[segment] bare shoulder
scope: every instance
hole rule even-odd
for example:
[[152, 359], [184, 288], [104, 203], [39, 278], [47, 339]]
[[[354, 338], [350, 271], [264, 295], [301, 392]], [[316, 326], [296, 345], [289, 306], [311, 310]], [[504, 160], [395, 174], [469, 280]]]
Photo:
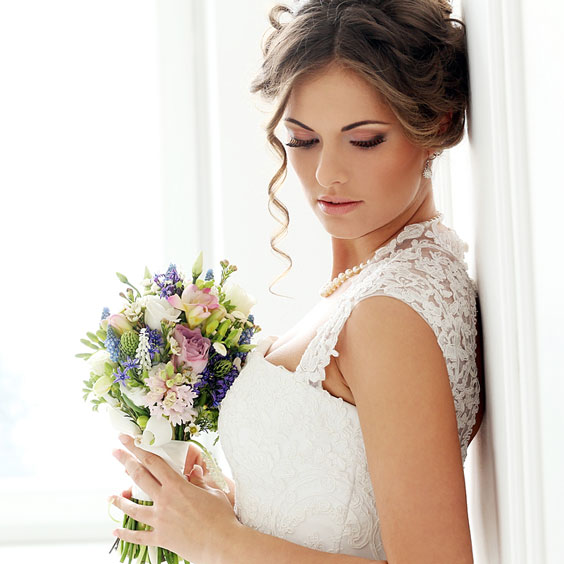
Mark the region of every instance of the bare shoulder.
[[379, 512], [383, 541], [390, 562], [447, 563], [473, 563], [463, 467], [457, 429], [456, 414], [445, 361], [433, 330], [417, 312], [402, 300], [387, 296], [373, 296], [361, 300], [353, 309], [340, 334], [337, 346], [339, 352], [338, 365], [354, 396], [359, 416], [376, 503]]

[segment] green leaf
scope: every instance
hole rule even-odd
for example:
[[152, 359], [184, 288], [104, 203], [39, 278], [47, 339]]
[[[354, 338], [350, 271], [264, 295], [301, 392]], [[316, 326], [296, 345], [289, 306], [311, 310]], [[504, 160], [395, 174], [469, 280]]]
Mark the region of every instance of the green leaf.
[[239, 345], [236, 350], [238, 351], [236, 352], [248, 352], [252, 350], [257, 346], [253, 344], [245, 344], [243, 345]]
[[81, 342], [92, 349], [99, 350], [100, 347], [96, 345], [95, 345], [88, 340], [86, 339], [80, 339]]
[[79, 353], [75, 355], [75, 357], [87, 359], [91, 357], [94, 353]]
[[105, 341], [107, 337], [107, 331], [102, 330], [104, 329], [100, 329], [96, 331], [96, 333], [97, 337], [101, 340], [99, 341], [105, 342]]
[[145, 415], [146, 411], [144, 408], [137, 406], [124, 394], [122, 394], [121, 397], [124, 403], [131, 409], [136, 413], [140, 415]]
[[95, 334], [91, 332], [88, 332], [86, 333], [89, 339], [95, 344], [102, 344], [99, 339]]

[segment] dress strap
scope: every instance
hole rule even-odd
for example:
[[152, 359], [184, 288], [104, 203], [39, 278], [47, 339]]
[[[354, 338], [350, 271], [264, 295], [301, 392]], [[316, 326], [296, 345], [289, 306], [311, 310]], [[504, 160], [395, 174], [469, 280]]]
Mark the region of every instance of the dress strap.
[[[321, 387], [321, 382], [326, 378], [325, 369], [331, 360], [331, 356], [338, 357], [339, 353], [335, 348], [340, 333], [356, 302], [350, 286], [336, 305], [334, 310], [328, 318], [318, 329], [314, 337], [307, 347], [296, 370], [296, 374], [304, 381], [308, 381], [317, 387]], [[364, 270], [355, 282], [368, 272]]]

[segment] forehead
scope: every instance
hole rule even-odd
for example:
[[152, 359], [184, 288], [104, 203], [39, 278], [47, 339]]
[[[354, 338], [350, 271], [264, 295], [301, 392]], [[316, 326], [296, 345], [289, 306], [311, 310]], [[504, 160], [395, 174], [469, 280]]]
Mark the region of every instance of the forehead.
[[296, 119], [314, 120], [318, 117], [324, 120], [330, 119], [345, 123], [363, 119], [379, 119], [390, 122], [395, 121], [395, 117], [382, 97], [375, 87], [353, 70], [332, 64], [312, 75], [300, 77], [293, 85], [286, 108], [285, 116], [290, 116]]

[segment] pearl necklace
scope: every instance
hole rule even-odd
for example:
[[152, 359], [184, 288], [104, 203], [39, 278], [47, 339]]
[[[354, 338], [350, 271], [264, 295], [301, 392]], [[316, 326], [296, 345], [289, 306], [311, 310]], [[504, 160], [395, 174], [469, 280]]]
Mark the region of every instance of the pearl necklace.
[[[383, 247], [381, 247], [375, 251], [374, 255], [365, 262], [361, 262], [360, 264], [346, 270], [325, 284], [320, 289], [320, 295], [323, 297], [328, 297], [338, 289], [346, 280], [359, 273], [370, 264], [374, 263], [376, 260], [376, 253]], [[415, 224], [408, 224], [411, 225], [415, 225], [419, 223], [425, 223], [433, 221], [439, 218], [443, 214], [439, 211], [436, 215], [429, 219]]]

